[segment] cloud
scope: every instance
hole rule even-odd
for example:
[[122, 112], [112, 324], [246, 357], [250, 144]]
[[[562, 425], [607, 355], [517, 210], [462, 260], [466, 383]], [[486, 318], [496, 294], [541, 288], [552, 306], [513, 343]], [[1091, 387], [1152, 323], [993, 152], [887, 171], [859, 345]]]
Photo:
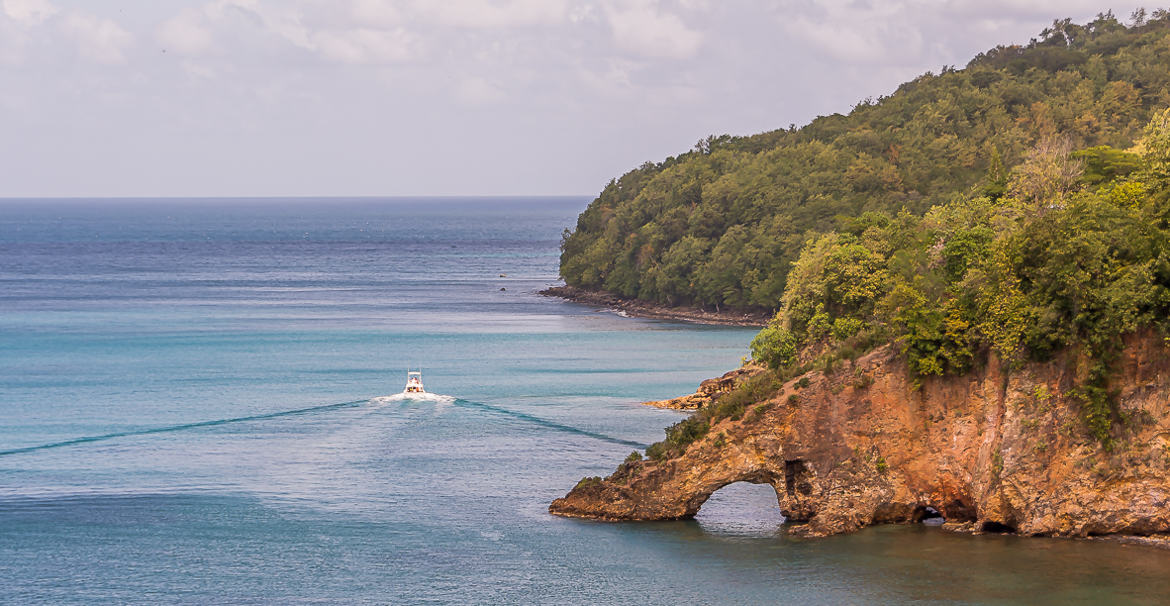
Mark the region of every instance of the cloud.
[[161, 24], [155, 32], [156, 39], [166, 48], [191, 57], [241, 53], [253, 58], [267, 53], [310, 52], [329, 62], [351, 64], [379, 64], [403, 62], [412, 57], [415, 37], [402, 27], [385, 25], [397, 20], [397, 13], [393, 6], [376, 0], [358, 0], [344, 18], [338, 18], [337, 12], [328, 7], [324, 15], [312, 14], [308, 17], [301, 11], [306, 5], [261, 3], [257, 0], [216, 0], [195, 8], [188, 8]]
[[467, 105], [488, 105], [500, 102], [506, 99], [506, 93], [495, 84], [482, 77], [474, 76], [460, 81], [454, 90], [459, 101]]
[[83, 58], [105, 64], [119, 64], [126, 62], [125, 51], [133, 41], [133, 36], [114, 21], [78, 12], [70, 12], [64, 16], [60, 29], [76, 44], [79, 53]]
[[[1058, 17], [1084, 23], [1103, 8], [1098, 0], [636, 0], [0, 0], [0, 131], [16, 133], [0, 142], [0, 164], [16, 167], [0, 193], [91, 194], [143, 193], [141, 187], [168, 194], [310, 192], [480, 193], [525, 187], [527, 191], [589, 191], [632, 165], [677, 153], [707, 133], [752, 133], [806, 121], [819, 114], [844, 111], [859, 99], [892, 91], [900, 82], [944, 64], [961, 64], [995, 44], [1025, 42]], [[476, 158], [475, 170], [452, 180], [448, 163], [431, 161], [416, 150], [443, 147]], [[317, 148], [354, 149], [348, 160], [327, 155], [310, 161], [293, 139], [327, 142]], [[120, 171], [113, 159], [134, 157], [155, 182], [113, 179]], [[216, 179], [194, 178], [160, 159], [185, 153]], [[387, 139], [401, 140], [400, 173], [395, 181], [384, 170]], [[498, 179], [521, 165], [532, 167], [534, 178], [509, 182]], [[67, 141], [30, 154], [25, 141]], [[55, 152], [65, 146], [86, 160], [63, 160]], [[1113, 6], [1123, 20], [1138, 2]], [[63, 181], [52, 176], [62, 169], [79, 176]], [[365, 166], [352, 158], [376, 158]], [[93, 70], [92, 61], [113, 65]]]
[[58, 9], [47, 0], [3, 0], [0, 5], [7, 17], [23, 25], [36, 25], [58, 13]]
[[351, 15], [357, 22], [367, 27], [377, 27], [396, 26], [402, 24], [404, 16], [398, 6], [389, 0], [354, 0], [351, 9]]
[[0, 0], [0, 14], [7, 19], [0, 19], [0, 62], [15, 66], [24, 63], [27, 58], [39, 54], [43, 56], [54, 55], [53, 49], [62, 47], [63, 42], [76, 48], [77, 53], [83, 60], [112, 65], [126, 62], [125, 52], [133, 42], [134, 36], [114, 20], [75, 10], [64, 12], [47, 0]]
[[787, 10], [777, 16], [780, 25], [790, 37], [807, 42], [811, 47], [836, 60], [856, 64], [882, 64], [920, 57], [924, 44], [921, 30], [915, 27], [911, 12], [920, 17], [933, 11], [928, 7], [912, 7], [914, 2], [881, 2], [819, 2], [814, 8], [802, 5], [800, 9]]
[[413, 11], [419, 16], [441, 25], [468, 28], [510, 28], [560, 24], [566, 20], [568, 15], [568, 6], [564, 0], [445, 0], [437, 2], [432, 0], [416, 0], [412, 6]]
[[412, 57], [413, 38], [405, 29], [381, 30], [360, 28], [349, 30], [337, 30], [316, 32], [310, 35], [308, 47], [330, 60], [352, 64], [380, 64], [405, 62]]
[[605, 14], [612, 33], [614, 43], [621, 50], [643, 57], [665, 59], [685, 59], [695, 56], [704, 39], [702, 33], [688, 27], [678, 15], [661, 10], [657, 2], [645, 1], [629, 2], [611, 2], [607, 4]]
[[[1014, 0], [867, 0], [782, 0], [772, 11], [773, 17], [788, 37], [806, 43], [810, 49], [832, 60], [858, 65], [880, 65], [888, 67], [920, 66], [926, 57], [938, 60], [936, 65], [954, 61], [964, 64], [971, 45], [987, 45], [990, 33], [997, 43], [1026, 42], [1028, 38], [1018, 39], [1016, 32], [1022, 29], [1032, 35], [1038, 33], [1037, 24], [1045, 24], [1062, 17], [1071, 17], [1078, 21], [1103, 10], [1097, 0], [1034, 0], [1025, 4]], [[1123, 21], [1129, 14], [1120, 12], [1116, 16]]]
[[214, 35], [207, 21], [199, 11], [187, 9], [161, 24], [156, 33], [156, 38], [165, 49], [188, 55], [203, 55], [215, 47]]

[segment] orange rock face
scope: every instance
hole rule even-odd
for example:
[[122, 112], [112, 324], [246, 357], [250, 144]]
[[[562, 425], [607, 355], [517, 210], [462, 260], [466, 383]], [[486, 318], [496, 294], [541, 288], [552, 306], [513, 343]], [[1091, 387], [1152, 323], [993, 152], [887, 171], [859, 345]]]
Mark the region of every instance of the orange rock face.
[[1122, 420], [1115, 424], [1116, 447], [1108, 451], [1086, 431], [1078, 399], [1065, 395], [1076, 386], [1078, 361], [1068, 356], [1008, 373], [993, 357], [968, 376], [924, 379], [916, 389], [901, 359], [887, 346], [829, 374], [809, 373], [810, 385], [801, 391], [791, 381], [777, 396], [752, 408], [738, 421], [724, 419], [677, 458], [627, 463], [601, 482], [584, 482], [549, 507], [553, 514], [612, 520], [659, 520], [692, 517], [715, 490], [734, 482], [768, 483], [775, 488], [780, 509], [805, 534], [819, 536], [856, 530], [870, 524], [917, 521], [930, 506], [952, 522], [969, 522], [977, 529], [1012, 530], [1022, 534], [1073, 536], [1170, 533], [1170, 357], [1160, 338], [1131, 338], [1113, 377]]

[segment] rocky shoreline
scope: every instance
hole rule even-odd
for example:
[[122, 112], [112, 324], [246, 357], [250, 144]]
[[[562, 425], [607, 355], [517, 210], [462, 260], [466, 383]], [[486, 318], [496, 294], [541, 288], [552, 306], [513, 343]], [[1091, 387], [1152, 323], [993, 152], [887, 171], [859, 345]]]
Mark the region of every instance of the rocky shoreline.
[[775, 395], [747, 406], [741, 416], [721, 419], [681, 451], [658, 460], [628, 460], [607, 478], [587, 478], [549, 507], [552, 514], [606, 520], [667, 520], [693, 517], [714, 491], [737, 481], [772, 485], [781, 511], [793, 524], [791, 533], [822, 537], [885, 523], [912, 523], [941, 515], [948, 530], [1044, 536], [1098, 538], [1165, 548], [1170, 531], [1170, 378], [1170, 357], [1161, 338], [1130, 336], [1117, 367], [1118, 413], [1126, 420], [1117, 431], [1114, 448], [1103, 447], [1084, 427], [1081, 404], [1073, 391], [1080, 365], [1074, 351], [1009, 371], [993, 357], [968, 376], [911, 380], [903, 358], [890, 345], [825, 372], [817, 370], [789, 380]]
[[764, 371], [762, 366], [750, 363], [743, 367], [730, 371], [719, 377], [702, 381], [695, 393], [688, 395], [670, 399], [657, 401], [646, 401], [641, 404], [657, 408], [679, 410], [696, 410], [713, 403], [722, 394], [735, 388], [739, 383]]
[[633, 317], [670, 320], [709, 325], [752, 327], [763, 327], [771, 318], [772, 314], [764, 312], [739, 310], [727, 311], [714, 311], [697, 308], [674, 307], [633, 299], [628, 299], [603, 291], [591, 291], [565, 285], [552, 287], [539, 291], [540, 295], [564, 299], [572, 302], [612, 309]]

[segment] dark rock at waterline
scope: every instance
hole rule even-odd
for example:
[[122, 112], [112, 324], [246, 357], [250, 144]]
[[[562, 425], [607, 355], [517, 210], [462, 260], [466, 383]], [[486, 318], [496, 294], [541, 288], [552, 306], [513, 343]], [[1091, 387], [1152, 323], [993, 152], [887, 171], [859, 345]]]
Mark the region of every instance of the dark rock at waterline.
[[617, 311], [629, 316], [680, 321], [701, 324], [730, 326], [763, 327], [771, 318], [773, 313], [769, 311], [753, 310], [713, 310], [685, 307], [675, 307], [634, 299], [628, 299], [603, 291], [592, 291], [565, 285], [552, 287], [539, 291], [541, 295], [561, 298], [578, 303], [597, 306]]

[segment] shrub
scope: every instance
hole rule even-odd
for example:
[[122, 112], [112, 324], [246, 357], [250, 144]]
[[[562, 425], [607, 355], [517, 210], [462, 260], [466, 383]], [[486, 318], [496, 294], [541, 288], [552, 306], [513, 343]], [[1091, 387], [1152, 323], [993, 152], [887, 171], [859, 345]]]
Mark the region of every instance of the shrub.
[[591, 477], [584, 477], [576, 484], [575, 489], [581, 489], [596, 485], [600, 485], [603, 483], [603, 479], [599, 476], [595, 476]]
[[797, 349], [797, 341], [792, 332], [782, 326], [775, 319], [752, 340], [750, 347], [753, 359], [763, 363], [773, 370], [791, 365], [796, 359]]
[[856, 377], [853, 383], [853, 387], [858, 390], [867, 388], [874, 383], [874, 379], [871, 375], [865, 374], [861, 374], [860, 376]]
[[833, 323], [832, 334], [835, 339], [842, 340], [852, 337], [857, 334], [864, 328], [865, 324], [861, 319], [843, 317], [835, 319]]

